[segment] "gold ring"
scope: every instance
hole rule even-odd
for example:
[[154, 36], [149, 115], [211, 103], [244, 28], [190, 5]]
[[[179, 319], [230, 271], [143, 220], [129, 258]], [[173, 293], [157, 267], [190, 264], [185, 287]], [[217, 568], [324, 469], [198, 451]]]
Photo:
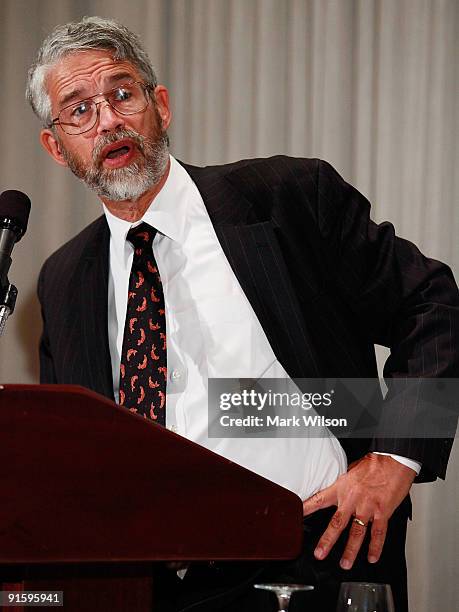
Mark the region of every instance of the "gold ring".
[[368, 523], [366, 523], [360, 519], [354, 516], [353, 521], [354, 522], [363, 527], [367, 527]]

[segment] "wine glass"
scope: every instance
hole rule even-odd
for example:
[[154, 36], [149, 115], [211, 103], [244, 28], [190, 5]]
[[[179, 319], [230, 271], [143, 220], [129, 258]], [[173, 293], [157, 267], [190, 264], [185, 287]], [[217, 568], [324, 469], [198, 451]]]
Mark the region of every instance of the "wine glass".
[[300, 591], [306, 591], [313, 590], [314, 586], [299, 584], [268, 583], [262, 584], [254, 584], [255, 588], [274, 592], [276, 594], [279, 608], [279, 612], [283, 612], [288, 611], [290, 600], [293, 593]]
[[357, 582], [345, 582], [341, 584], [336, 612], [395, 612], [395, 609], [390, 585], [386, 584]]

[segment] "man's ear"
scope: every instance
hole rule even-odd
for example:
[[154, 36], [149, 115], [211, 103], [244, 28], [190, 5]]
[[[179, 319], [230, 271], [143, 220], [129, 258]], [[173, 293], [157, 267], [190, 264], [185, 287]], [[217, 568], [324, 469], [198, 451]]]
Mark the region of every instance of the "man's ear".
[[169, 103], [169, 99], [168, 90], [162, 85], [158, 85], [154, 91], [154, 96], [158, 112], [161, 118], [162, 126], [161, 126], [163, 130], [167, 130], [170, 124], [171, 120], [171, 112]]
[[40, 141], [43, 147], [55, 161], [61, 165], [66, 166], [68, 165], [63, 156], [60, 145], [53, 132], [49, 129], [42, 129], [40, 136]]

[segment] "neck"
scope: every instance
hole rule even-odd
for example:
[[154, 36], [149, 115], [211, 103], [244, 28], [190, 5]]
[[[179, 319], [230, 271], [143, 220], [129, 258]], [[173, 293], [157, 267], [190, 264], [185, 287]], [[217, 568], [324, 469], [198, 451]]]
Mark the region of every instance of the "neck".
[[132, 223], [137, 221], [142, 218], [146, 211], [149, 207], [166, 182], [170, 169], [170, 160], [169, 160], [165, 171], [159, 182], [155, 184], [152, 188], [143, 194], [136, 200], [112, 201], [101, 197], [101, 199], [109, 211], [115, 216], [119, 218]]

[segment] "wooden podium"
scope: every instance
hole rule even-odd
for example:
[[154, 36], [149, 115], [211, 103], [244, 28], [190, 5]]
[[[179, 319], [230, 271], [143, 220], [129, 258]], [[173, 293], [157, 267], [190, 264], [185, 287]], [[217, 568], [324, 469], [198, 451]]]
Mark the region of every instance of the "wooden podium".
[[2, 385], [0, 391], [0, 580], [3, 590], [64, 591], [64, 609], [71, 611], [150, 612], [153, 608], [152, 562], [164, 561], [289, 559], [298, 556], [302, 541], [302, 503], [296, 495], [192, 442], [122, 408], [102, 396], [77, 386], [41, 385]]

